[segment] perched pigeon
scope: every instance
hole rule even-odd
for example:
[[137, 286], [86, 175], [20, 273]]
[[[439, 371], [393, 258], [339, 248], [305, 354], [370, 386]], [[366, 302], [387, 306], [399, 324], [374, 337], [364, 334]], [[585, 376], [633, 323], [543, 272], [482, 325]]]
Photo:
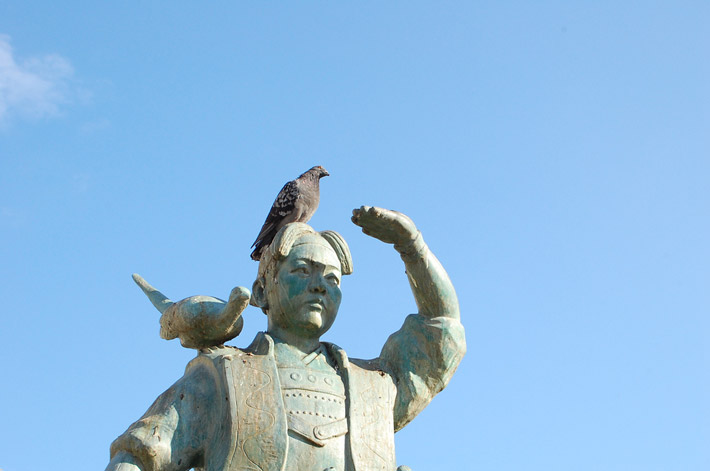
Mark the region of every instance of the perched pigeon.
[[321, 166], [315, 166], [301, 175], [296, 179], [285, 184], [277, 196], [262, 228], [252, 247], [255, 247], [251, 255], [252, 260], [260, 260], [262, 253], [270, 244], [275, 236], [282, 227], [291, 222], [307, 222], [313, 215], [319, 205], [319, 179], [330, 174]]

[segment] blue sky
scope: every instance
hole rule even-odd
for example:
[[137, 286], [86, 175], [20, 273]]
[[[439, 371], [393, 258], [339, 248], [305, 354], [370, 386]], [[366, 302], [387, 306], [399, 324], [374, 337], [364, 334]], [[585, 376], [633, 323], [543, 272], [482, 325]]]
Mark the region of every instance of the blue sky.
[[[193, 352], [158, 337], [158, 314], [129, 277], [136, 271], [174, 300], [200, 293], [225, 298], [235, 285], [251, 286], [257, 270], [249, 249], [280, 186], [316, 163], [330, 170], [312, 226], [339, 231], [350, 244], [356, 272], [343, 281], [343, 299], [337, 323], [326, 336], [356, 357], [372, 358], [415, 306], [398, 255], [390, 248], [361, 234], [349, 221], [351, 209], [369, 203], [410, 214], [457, 287], [469, 350], [452, 382], [418, 418], [396, 436], [398, 462], [416, 470], [700, 471], [710, 469], [710, 218], [710, 32], [710, 6], [705, 2], [369, 2], [134, 2], [0, 2], [0, 298], [0, 469], [7, 471], [53, 469], [96, 470], [107, 465], [109, 444], [181, 375]], [[243, 347], [266, 324], [262, 313], [251, 306], [245, 313], [245, 331], [231, 343]]]

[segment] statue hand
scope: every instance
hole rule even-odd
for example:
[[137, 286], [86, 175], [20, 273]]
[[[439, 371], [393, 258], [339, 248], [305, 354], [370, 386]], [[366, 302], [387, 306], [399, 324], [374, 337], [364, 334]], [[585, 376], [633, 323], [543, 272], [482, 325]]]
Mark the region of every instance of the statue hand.
[[418, 230], [411, 219], [402, 213], [377, 207], [362, 206], [358, 209], [353, 210], [352, 222], [362, 228], [363, 233], [382, 241], [400, 246], [407, 244], [416, 238], [418, 234]]

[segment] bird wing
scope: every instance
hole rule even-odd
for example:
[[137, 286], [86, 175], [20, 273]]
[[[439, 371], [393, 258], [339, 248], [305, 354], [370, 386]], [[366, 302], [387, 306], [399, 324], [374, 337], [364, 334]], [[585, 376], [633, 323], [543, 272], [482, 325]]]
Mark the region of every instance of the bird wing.
[[256, 239], [252, 247], [254, 247], [270, 235], [272, 240], [276, 232], [286, 223], [291, 222], [293, 217], [299, 195], [299, 187], [298, 182], [294, 181], [287, 182], [277, 196], [259, 234]]

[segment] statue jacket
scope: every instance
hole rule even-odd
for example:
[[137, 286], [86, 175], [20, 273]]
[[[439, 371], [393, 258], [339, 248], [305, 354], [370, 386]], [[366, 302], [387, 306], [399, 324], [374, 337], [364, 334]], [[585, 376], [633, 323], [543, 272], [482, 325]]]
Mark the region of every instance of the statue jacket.
[[[273, 339], [261, 332], [247, 349], [224, 346], [204, 350], [187, 365], [185, 375], [159, 397], [144, 415], [111, 444], [111, 456], [127, 453], [143, 471], [179, 471], [193, 468], [206, 471], [234, 471], [249, 470], [280, 471], [285, 469], [289, 437], [287, 421], [273, 350]], [[333, 344], [323, 344], [333, 359], [345, 386], [347, 427], [346, 471], [395, 470], [394, 433], [412, 420], [449, 381], [465, 352], [464, 330], [459, 320], [446, 317], [429, 318], [416, 314], [407, 317], [402, 328], [388, 338], [379, 357], [373, 360], [349, 359], [342, 349]]]

